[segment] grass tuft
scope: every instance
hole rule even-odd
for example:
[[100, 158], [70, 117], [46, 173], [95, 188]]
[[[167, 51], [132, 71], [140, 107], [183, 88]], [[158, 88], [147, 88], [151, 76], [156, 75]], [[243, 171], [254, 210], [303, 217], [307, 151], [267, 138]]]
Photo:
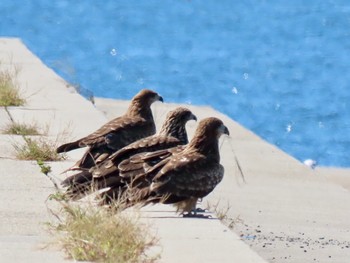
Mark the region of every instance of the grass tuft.
[[207, 209], [215, 213], [218, 219], [225, 225], [231, 229], [233, 229], [237, 223], [243, 223], [243, 220], [238, 216], [235, 218], [230, 217], [229, 214], [231, 207], [229, 203], [228, 203], [225, 205], [220, 205], [220, 200], [219, 200], [215, 203], [214, 204], [208, 201], [207, 200], [206, 209]]
[[58, 236], [59, 243], [69, 257], [75, 260], [84, 261], [109, 262], [154, 262], [158, 257], [151, 257], [146, 254], [147, 250], [156, 244], [155, 238], [150, 236], [146, 226], [140, 224], [135, 217], [132, 218], [118, 209], [107, 209], [103, 207], [98, 207], [90, 205], [83, 207], [76, 204], [74, 205], [66, 201], [59, 195], [58, 201], [63, 206], [59, 213], [53, 215], [58, 219], [56, 223], [49, 224], [51, 233]]
[[41, 134], [36, 124], [28, 124], [13, 122], [11, 122], [5, 126], [2, 130], [2, 133], [6, 134], [19, 135], [25, 136], [32, 135], [39, 135]]
[[16, 152], [16, 157], [21, 160], [31, 160], [52, 161], [57, 161], [64, 160], [65, 156], [56, 153], [56, 143], [50, 141], [42, 137], [35, 139], [24, 137], [25, 143], [26, 144], [22, 145], [14, 144], [13, 146]]
[[16, 70], [12, 72], [8, 70], [4, 70], [0, 71], [0, 106], [6, 107], [9, 106], [19, 106], [24, 105], [25, 101], [21, 96], [18, 85], [16, 82], [16, 79], [18, 71]]

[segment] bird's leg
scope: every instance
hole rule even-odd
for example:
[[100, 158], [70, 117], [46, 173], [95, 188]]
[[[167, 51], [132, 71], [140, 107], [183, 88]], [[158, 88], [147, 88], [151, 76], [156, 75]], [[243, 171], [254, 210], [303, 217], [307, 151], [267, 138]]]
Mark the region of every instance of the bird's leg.
[[186, 213], [183, 213], [183, 217], [201, 218], [209, 218], [212, 216], [208, 215], [207, 215], [202, 214], [206, 212], [206, 210], [204, 209], [198, 208], [196, 207], [198, 199], [194, 198], [187, 201], [187, 209], [184, 209], [184, 211], [189, 211], [185, 214]]
[[207, 218], [211, 217], [200, 213], [207, 212], [204, 210], [196, 207], [198, 199], [199, 198], [191, 197], [183, 201], [176, 203], [175, 205], [177, 208], [177, 212], [180, 212], [183, 217], [188, 218]]

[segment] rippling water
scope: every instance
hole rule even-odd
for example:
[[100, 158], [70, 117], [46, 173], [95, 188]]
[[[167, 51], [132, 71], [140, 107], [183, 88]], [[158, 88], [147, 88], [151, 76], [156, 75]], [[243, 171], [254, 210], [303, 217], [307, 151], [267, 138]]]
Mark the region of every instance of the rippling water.
[[350, 99], [350, 2], [346, 0], [319, 1], [315, 0], [306, 1], [296, 0], [291, 1], [263, 0], [221, 1], [177, 0], [117, 1], [113, 0], [97, 1], [50, 1], [42, 0], [24, 1], [2, 0], [0, 4], [0, 35], [20, 37], [44, 62], [69, 81], [93, 92], [96, 96], [128, 99], [141, 88], [147, 87], [157, 90], [169, 102], [186, 102], [196, 104], [208, 104], [223, 112], [300, 160], [312, 158], [322, 165], [350, 166]]

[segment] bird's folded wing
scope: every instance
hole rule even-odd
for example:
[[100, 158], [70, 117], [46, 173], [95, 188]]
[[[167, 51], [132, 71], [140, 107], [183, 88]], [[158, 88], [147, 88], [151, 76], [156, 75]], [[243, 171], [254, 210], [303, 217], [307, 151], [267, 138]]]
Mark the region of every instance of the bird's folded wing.
[[166, 164], [157, 174], [153, 179], [153, 182], [151, 187], [152, 191], [162, 194], [172, 194], [180, 196], [197, 197], [203, 197], [210, 193], [222, 179], [224, 172], [223, 166], [218, 163], [206, 158], [200, 154], [194, 154], [190, 155], [178, 155]]
[[91, 134], [80, 140], [81, 145], [89, 145], [105, 141], [105, 136], [110, 133], [115, 133], [119, 131], [137, 126], [140, 126], [140, 130], [144, 125], [146, 127], [148, 123], [144, 118], [138, 117], [133, 117], [121, 116], [110, 121], [97, 130]]

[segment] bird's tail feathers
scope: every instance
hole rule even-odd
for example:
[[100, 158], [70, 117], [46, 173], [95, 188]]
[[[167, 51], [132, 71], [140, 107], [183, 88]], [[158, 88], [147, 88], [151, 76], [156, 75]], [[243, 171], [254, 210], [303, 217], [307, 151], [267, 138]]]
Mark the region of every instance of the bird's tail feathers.
[[64, 144], [58, 147], [56, 150], [57, 153], [61, 153], [70, 151], [76, 149], [80, 148], [81, 146], [79, 145], [80, 141], [81, 140], [77, 140], [77, 141], [69, 143]]

